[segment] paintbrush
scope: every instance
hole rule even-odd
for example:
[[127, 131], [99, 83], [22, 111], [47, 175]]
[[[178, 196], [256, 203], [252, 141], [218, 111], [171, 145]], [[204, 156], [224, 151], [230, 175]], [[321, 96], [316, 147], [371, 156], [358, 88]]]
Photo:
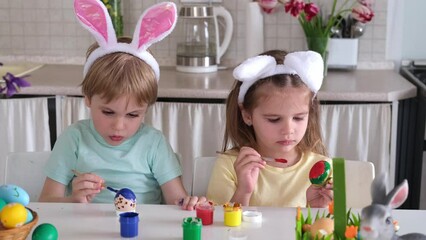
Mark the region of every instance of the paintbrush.
[[[273, 162], [282, 163], [284, 164], [288, 162], [286, 159], [278, 158], [267, 157], [261, 156], [261, 159], [267, 162]], [[216, 151], [216, 153], [221, 154], [227, 155], [230, 156], [237, 156], [237, 154], [225, 152], [220, 151]]]
[[[73, 169], [72, 171], [75, 176], [79, 176], [83, 174], [84, 173], [82, 173], [78, 171]], [[111, 188], [105, 185], [107, 184], [103, 183], [102, 182], [101, 187], [106, 188], [111, 191], [114, 191], [110, 189]]]

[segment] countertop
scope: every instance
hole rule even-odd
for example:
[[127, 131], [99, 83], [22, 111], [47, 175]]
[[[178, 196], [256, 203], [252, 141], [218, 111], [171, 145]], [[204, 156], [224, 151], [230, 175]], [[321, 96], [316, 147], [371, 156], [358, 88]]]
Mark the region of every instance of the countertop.
[[[397, 73], [392, 70], [355, 70], [353, 71], [329, 71], [318, 94], [319, 99], [323, 101], [347, 101], [388, 102], [416, 97], [416, 87]], [[232, 69], [222, 70], [212, 73], [202, 73], [200, 74], [177, 72], [174, 67], [161, 67], [158, 97], [163, 98], [208, 99], [226, 99], [227, 96], [234, 82], [232, 75]], [[33, 86], [21, 89], [20, 94], [43, 95], [81, 95], [81, 90], [79, 85], [82, 81], [83, 65], [76, 65], [46, 64], [31, 73], [27, 79]]]
[[[27, 206], [38, 214], [39, 218], [37, 225], [44, 223], [52, 223], [58, 231], [61, 240], [73, 239], [88, 239], [95, 240], [120, 239], [120, 224], [111, 203], [53, 203], [32, 202]], [[213, 213], [213, 224], [201, 227], [201, 239], [206, 240], [230, 239], [229, 234], [235, 234], [234, 239], [244, 239], [242, 235], [251, 240], [256, 239], [280, 240], [285, 239], [295, 239], [296, 216], [297, 208], [253, 207], [242, 207], [243, 211], [256, 211], [262, 213], [261, 222], [252, 222], [242, 221], [238, 227], [229, 227], [224, 225], [224, 214], [223, 207], [216, 206]], [[128, 239], [157, 240], [162, 239], [172, 240], [181, 239], [191, 239], [191, 237], [183, 238], [182, 222], [184, 218], [196, 216], [196, 211], [187, 211], [173, 205], [151, 205], [138, 203], [136, 209], [139, 214], [138, 231], [138, 237]], [[402, 210], [396, 209], [392, 211], [393, 218], [398, 221], [400, 228], [398, 235], [416, 232], [426, 234], [423, 221], [426, 217], [426, 210]], [[324, 212], [324, 209], [310, 209], [313, 215]], [[356, 214], [360, 212], [360, 209], [352, 209], [352, 213]], [[307, 208], [301, 210], [307, 217]], [[30, 233], [27, 239], [31, 239], [32, 233]]]

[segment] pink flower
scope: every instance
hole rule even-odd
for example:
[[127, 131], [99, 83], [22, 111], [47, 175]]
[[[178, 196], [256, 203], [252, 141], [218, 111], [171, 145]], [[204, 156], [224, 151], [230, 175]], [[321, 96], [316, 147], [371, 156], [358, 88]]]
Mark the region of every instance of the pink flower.
[[363, 23], [365, 23], [371, 21], [374, 15], [373, 11], [368, 7], [364, 5], [360, 4], [357, 4], [352, 10], [352, 14], [351, 14], [353, 18]]
[[278, 3], [278, 0], [260, 0], [258, 1], [260, 6], [261, 8], [262, 6], [263, 11], [265, 11], [267, 13], [271, 13]]
[[291, 15], [295, 17], [298, 17], [300, 13], [304, 8], [305, 4], [303, 0], [291, 0], [285, 3], [285, 11], [286, 13], [290, 12]]
[[359, 3], [363, 5], [371, 8], [373, 1], [374, 0], [358, 0], [358, 4]]
[[318, 14], [319, 10], [319, 8], [316, 4], [312, 3], [306, 3], [304, 7], [304, 11], [306, 16], [306, 20], [309, 21]]

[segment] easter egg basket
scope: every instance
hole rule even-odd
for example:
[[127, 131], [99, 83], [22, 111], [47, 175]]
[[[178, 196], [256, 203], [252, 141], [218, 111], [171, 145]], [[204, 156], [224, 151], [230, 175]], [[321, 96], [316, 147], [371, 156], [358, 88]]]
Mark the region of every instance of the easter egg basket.
[[38, 220], [38, 216], [36, 212], [28, 208], [27, 209], [31, 212], [33, 216], [33, 220], [30, 222], [22, 226], [15, 228], [8, 229], [4, 228], [0, 223], [0, 239], [3, 240], [25, 240], [31, 231], [32, 228], [37, 224]]

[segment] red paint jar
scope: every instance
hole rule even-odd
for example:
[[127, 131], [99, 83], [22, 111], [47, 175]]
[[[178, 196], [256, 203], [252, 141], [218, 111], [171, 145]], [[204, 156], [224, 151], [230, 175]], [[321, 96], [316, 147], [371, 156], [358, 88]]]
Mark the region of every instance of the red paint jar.
[[213, 220], [214, 206], [208, 203], [204, 203], [206, 204], [200, 204], [196, 206], [196, 216], [202, 220], [202, 224], [205, 225], [211, 225], [213, 222]]

